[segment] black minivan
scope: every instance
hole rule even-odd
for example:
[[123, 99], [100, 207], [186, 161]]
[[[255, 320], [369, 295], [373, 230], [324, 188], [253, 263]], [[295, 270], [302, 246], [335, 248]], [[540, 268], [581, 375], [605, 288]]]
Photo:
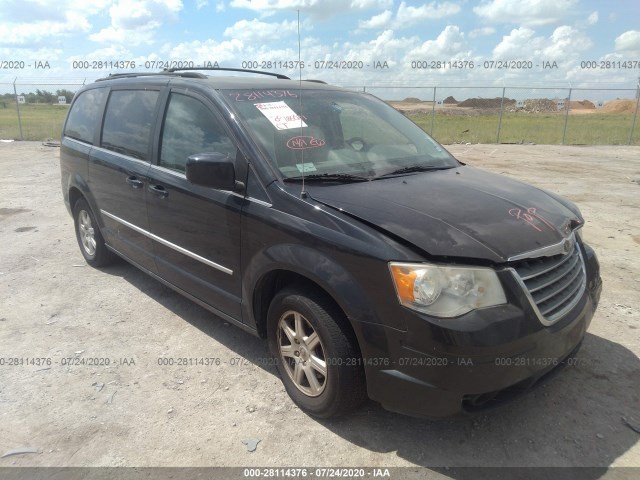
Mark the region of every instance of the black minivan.
[[313, 81], [295, 81], [278, 74], [248, 71], [238, 76], [208, 76], [196, 71], [112, 75], [83, 88], [76, 94], [65, 123], [60, 146], [63, 199], [73, 217], [80, 250], [90, 266], [103, 267], [119, 256], [221, 317], [267, 340], [285, 387], [294, 402], [311, 415], [328, 418], [353, 410], [368, 396], [390, 410], [417, 416], [450, 416], [491, 406], [531, 386], [578, 349], [601, 295], [601, 282], [597, 257], [580, 235], [584, 221], [576, 205], [550, 192], [462, 164], [410, 120], [378, 98]]

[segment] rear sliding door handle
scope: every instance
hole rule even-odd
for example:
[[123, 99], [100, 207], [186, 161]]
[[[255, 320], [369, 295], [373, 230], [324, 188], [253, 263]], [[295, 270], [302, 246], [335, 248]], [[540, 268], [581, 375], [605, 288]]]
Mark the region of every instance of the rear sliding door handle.
[[126, 180], [127, 183], [134, 188], [139, 188], [143, 187], [144, 183], [135, 176], [129, 176]]
[[164, 198], [168, 196], [169, 192], [161, 185], [150, 185], [148, 189], [149, 191], [150, 192], [161, 198]]

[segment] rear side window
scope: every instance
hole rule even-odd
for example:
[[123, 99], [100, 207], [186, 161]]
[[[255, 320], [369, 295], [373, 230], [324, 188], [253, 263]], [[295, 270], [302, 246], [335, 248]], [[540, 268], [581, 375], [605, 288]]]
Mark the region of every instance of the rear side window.
[[158, 91], [140, 90], [119, 90], [111, 92], [107, 106], [104, 120], [101, 147], [142, 160], [147, 160], [151, 129], [154, 121], [154, 114], [159, 93]]
[[104, 88], [99, 88], [91, 89], [81, 93], [75, 101], [69, 113], [65, 128], [64, 135], [71, 138], [93, 144], [96, 131], [99, 125], [101, 111], [108, 89]]
[[160, 165], [181, 172], [185, 171], [187, 158], [193, 154], [218, 152], [225, 154], [234, 160], [236, 153], [236, 147], [225, 131], [221, 123], [211, 111], [201, 102], [194, 98], [180, 94], [172, 93], [170, 99], [163, 128], [160, 161]]

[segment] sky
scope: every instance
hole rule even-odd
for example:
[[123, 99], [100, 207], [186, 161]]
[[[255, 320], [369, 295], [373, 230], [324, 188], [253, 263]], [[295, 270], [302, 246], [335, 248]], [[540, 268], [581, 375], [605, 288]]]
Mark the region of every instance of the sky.
[[[640, 74], [640, 2], [636, 0], [603, 1], [587, 0], [448, 0], [432, 2], [379, 0], [0, 0], [0, 82], [88, 82], [108, 74], [161, 69], [165, 66], [204, 65], [265, 69], [295, 77], [320, 79], [343, 86], [359, 86], [375, 90], [376, 86], [497, 86], [508, 85], [636, 88]], [[300, 18], [300, 51], [298, 47], [298, 13]]]

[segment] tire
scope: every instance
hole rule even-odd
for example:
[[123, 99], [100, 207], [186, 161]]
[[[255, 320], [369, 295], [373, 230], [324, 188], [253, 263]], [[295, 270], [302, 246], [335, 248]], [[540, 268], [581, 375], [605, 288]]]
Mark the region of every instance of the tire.
[[73, 213], [76, 237], [82, 254], [88, 264], [94, 267], [103, 267], [112, 263], [117, 259], [116, 255], [107, 248], [95, 217], [90, 207], [84, 198], [80, 198], [74, 205]]
[[358, 407], [366, 398], [366, 388], [364, 372], [359, 351], [345, 326], [347, 321], [343, 313], [323, 296], [312, 290], [295, 290], [287, 288], [275, 295], [270, 305], [267, 321], [269, 347], [276, 360], [276, 364], [285, 387], [290, 397], [302, 410], [315, 417], [326, 418], [340, 416]]

